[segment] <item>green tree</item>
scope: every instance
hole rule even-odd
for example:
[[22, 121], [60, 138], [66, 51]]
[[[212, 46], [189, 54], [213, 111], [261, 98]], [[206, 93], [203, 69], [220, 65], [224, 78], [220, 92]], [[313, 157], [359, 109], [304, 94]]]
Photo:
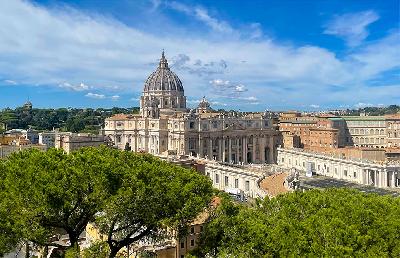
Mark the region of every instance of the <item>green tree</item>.
[[[0, 236], [13, 235], [7, 246], [0, 241], [0, 252], [5, 252], [19, 241], [30, 241], [41, 246], [58, 246], [48, 240], [56, 233], [67, 232], [71, 244], [66, 253], [70, 257], [76, 256], [78, 238], [89, 222], [94, 222], [108, 238], [109, 256], [114, 257], [122, 247], [146, 238], [159, 239], [164, 237], [165, 228], [180, 229], [196, 216], [210, 201], [212, 194], [212, 184], [208, 178], [195, 172], [160, 160], [150, 155], [117, 150], [105, 147], [99, 148], [83, 148], [70, 154], [54, 149], [44, 152], [32, 149], [15, 153], [0, 163]], [[100, 247], [92, 252], [107, 250]]]
[[118, 190], [118, 183], [113, 172], [119, 168], [116, 159], [115, 151], [104, 147], [99, 149], [91, 148], [84, 148], [68, 156], [62, 150], [51, 149], [45, 153], [34, 149], [15, 153], [3, 162], [2, 181], [3, 188], [1, 192], [2, 197], [1, 205], [5, 205], [13, 216], [13, 221], [22, 227], [22, 234], [25, 239], [43, 246], [52, 245], [48, 240], [50, 236], [56, 232], [67, 232], [72, 247], [76, 246], [79, 236], [85, 228], [89, 221], [93, 220], [96, 213], [101, 211], [109, 197]]
[[122, 185], [107, 205], [102, 216], [98, 216], [97, 223], [102, 233], [106, 235], [110, 251], [110, 257], [114, 257], [121, 248], [143, 239], [161, 239], [166, 236], [166, 228], [179, 230], [184, 228], [188, 222], [194, 219], [198, 213], [204, 209], [209, 203], [213, 194], [212, 185], [208, 178], [195, 172], [166, 162], [145, 154], [140, 155], [129, 152], [123, 152], [120, 157], [122, 165], [120, 167], [121, 171], [125, 171], [123, 175]]
[[327, 257], [400, 257], [400, 199], [389, 196], [381, 196], [345, 189], [330, 189], [323, 191], [313, 190], [302, 193], [298, 192], [282, 195], [272, 199], [266, 199], [254, 207], [245, 207], [229, 202], [221, 205], [205, 228], [201, 238], [200, 248], [194, 253], [199, 257], [203, 257], [207, 254], [212, 256], [225, 257], [292, 257], [296, 256]]

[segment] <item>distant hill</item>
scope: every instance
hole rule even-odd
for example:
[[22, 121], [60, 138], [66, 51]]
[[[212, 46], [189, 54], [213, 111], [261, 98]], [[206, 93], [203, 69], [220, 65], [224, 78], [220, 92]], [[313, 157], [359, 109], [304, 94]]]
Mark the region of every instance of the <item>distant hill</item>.
[[360, 108], [356, 110], [348, 110], [348, 115], [360, 115], [361, 113], [365, 113], [366, 115], [375, 116], [393, 114], [400, 113], [400, 106], [398, 105], [389, 105], [391, 106], [383, 107], [368, 107]]
[[[0, 111], [0, 124], [4, 123], [8, 129], [18, 128], [25, 129], [30, 128], [38, 130], [51, 130], [54, 128], [58, 128], [63, 131], [80, 132], [98, 133], [98, 131], [104, 124], [104, 119], [118, 113], [130, 114], [139, 112], [139, 107], [127, 108], [121, 108], [115, 107], [110, 109], [100, 108], [95, 109], [89, 108], [82, 109], [76, 108], [41, 109], [37, 108], [28, 108], [25, 106], [13, 109], [7, 108]], [[0, 131], [5, 130], [0, 127]]]

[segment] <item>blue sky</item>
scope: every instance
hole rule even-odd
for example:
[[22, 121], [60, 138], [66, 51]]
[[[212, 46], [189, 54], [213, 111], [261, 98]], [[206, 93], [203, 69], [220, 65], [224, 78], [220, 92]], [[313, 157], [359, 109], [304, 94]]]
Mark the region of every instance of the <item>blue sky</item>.
[[108, 1], [104, 0], [62, 1], [39, 0], [35, 1], [0, 0], [0, 99], [0, 108], [20, 106], [28, 99], [37, 107], [125, 107], [138, 106], [138, 100], [147, 77], [156, 67], [162, 49], [165, 49], [170, 66], [183, 82], [189, 106], [195, 106], [204, 94], [216, 108], [247, 110], [282, 110], [287, 109], [314, 110], [400, 104], [400, 66], [399, 1], [326, 1], [322, 0], [286, 1], [208, 1], [130, 0]]

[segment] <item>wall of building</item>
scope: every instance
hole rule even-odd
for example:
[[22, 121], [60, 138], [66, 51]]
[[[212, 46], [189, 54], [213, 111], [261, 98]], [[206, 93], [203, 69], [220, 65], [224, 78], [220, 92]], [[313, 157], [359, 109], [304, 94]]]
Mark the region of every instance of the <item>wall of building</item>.
[[265, 192], [260, 189], [258, 183], [263, 177], [263, 173], [258, 173], [238, 167], [218, 164], [219, 163], [210, 163], [205, 164], [205, 175], [209, 177], [212, 181], [214, 187], [220, 190], [225, 191], [228, 189], [237, 189], [243, 192], [247, 196], [252, 198], [261, 197], [263, 198], [265, 196]]
[[295, 168], [304, 172], [307, 170], [308, 163], [312, 164], [313, 169], [316, 174], [349, 181], [360, 184], [371, 185], [378, 187], [400, 187], [400, 163], [391, 163], [383, 164], [359, 160], [344, 159], [327, 155], [307, 151], [299, 149], [288, 149], [278, 148], [278, 165], [287, 168]]

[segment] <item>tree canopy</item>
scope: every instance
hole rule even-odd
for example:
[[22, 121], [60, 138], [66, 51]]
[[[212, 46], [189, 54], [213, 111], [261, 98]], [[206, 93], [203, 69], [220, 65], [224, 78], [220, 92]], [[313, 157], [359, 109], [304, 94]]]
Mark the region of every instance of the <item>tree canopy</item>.
[[201, 258], [207, 254], [213, 257], [302, 257], [306, 256], [315, 257], [400, 257], [400, 199], [388, 196], [381, 196], [345, 189], [328, 189], [324, 191], [314, 190], [303, 192], [296, 192], [279, 196], [275, 198], [262, 201], [254, 207], [246, 207], [224, 200], [204, 229], [199, 247], [195, 254]]
[[55, 245], [49, 240], [57, 233], [68, 234], [72, 247], [76, 246], [79, 236], [90, 221], [109, 234], [107, 242], [110, 247], [112, 257], [125, 245], [146, 237], [157, 237], [160, 228], [164, 226], [175, 226], [184, 221], [189, 221], [208, 204], [212, 194], [212, 185], [208, 178], [189, 170], [162, 161], [148, 154], [139, 154], [102, 147], [100, 148], [83, 148], [68, 155], [61, 150], [51, 149], [46, 152], [35, 150], [27, 150], [12, 154], [9, 158], [0, 162], [0, 234], [0, 239], [8, 237], [10, 241], [7, 245], [0, 241], [0, 253], [5, 253], [19, 241], [30, 241], [41, 246]]
[[95, 109], [89, 108], [84, 109], [74, 108], [43, 109], [35, 108], [28, 110], [22, 107], [19, 107], [14, 109], [7, 108], [0, 111], [0, 123], [6, 124], [8, 129], [18, 128], [23, 129], [30, 127], [37, 130], [51, 130], [54, 128], [58, 128], [64, 131], [79, 132], [86, 132], [97, 133], [100, 128], [104, 125], [104, 119], [112, 115], [120, 113], [130, 114], [139, 112], [139, 107], [129, 108], [120, 108], [116, 107], [109, 109], [99, 108]]

